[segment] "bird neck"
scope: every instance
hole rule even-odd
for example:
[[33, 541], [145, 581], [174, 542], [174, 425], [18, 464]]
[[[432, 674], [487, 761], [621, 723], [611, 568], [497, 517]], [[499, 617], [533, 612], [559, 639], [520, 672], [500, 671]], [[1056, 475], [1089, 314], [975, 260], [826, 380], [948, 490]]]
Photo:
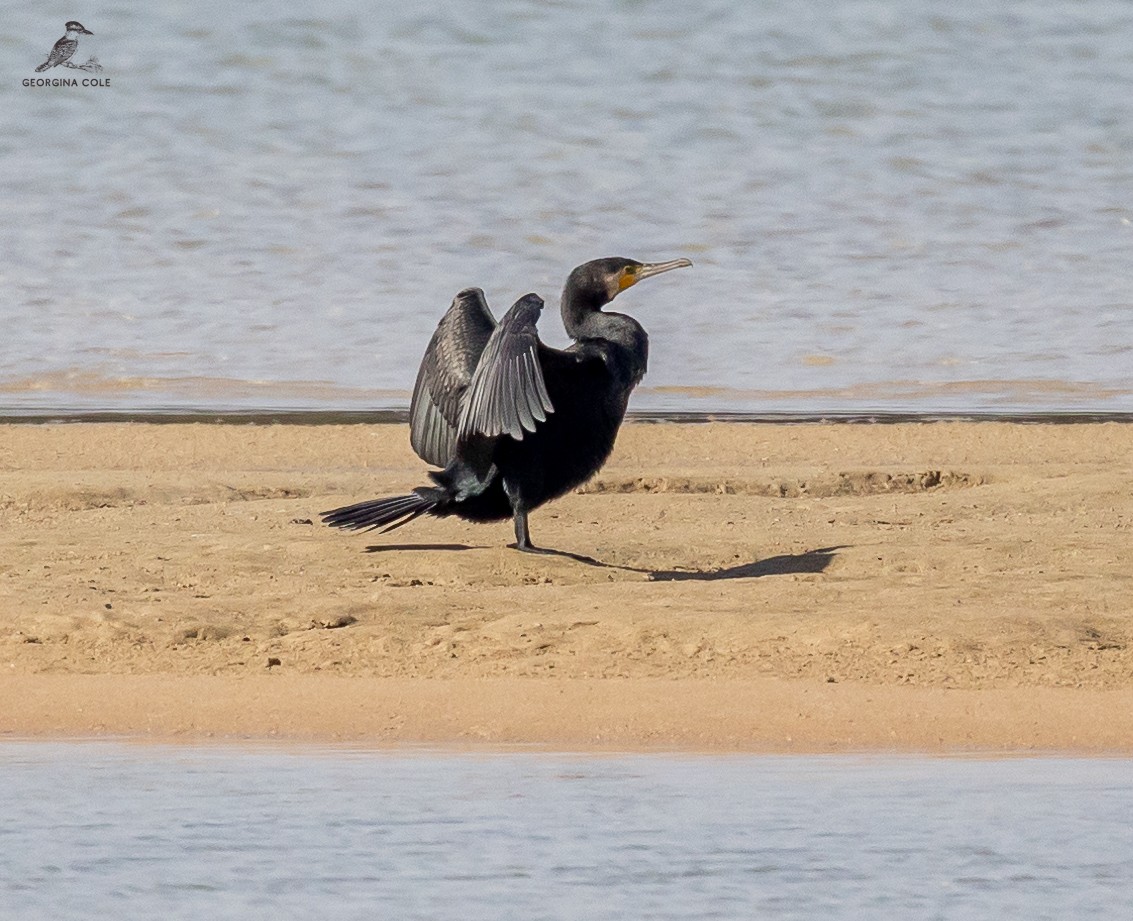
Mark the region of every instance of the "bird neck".
[[561, 307], [562, 320], [567, 334], [576, 341], [599, 341], [609, 343], [623, 350], [632, 369], [629, 374], [637, 380], [644, 374], [648, 351], [648, 337], [643, 327], [634, 319], [626, 315], [602, 310], [608, 299], [589, 292], [568, 289], [563, 292]]
[[608, 302], [609, 298], [594, 291], [578, 288], [569, 281], [563, 291], [560, 305], [562, 321], [567, 334], [573, 339], [593, 338], [596, 334], [590, 331], [595, 323], [601, 323], [601, 308]]
[[626, 333], [632, 332], [631, 339], [636, 341], [638, 333], [643, 334], [643, 330], [637, 322], [628, 316], [612, 312], [607, 313], [601, 309], [610, 301], [606, 295], [569, 287], [563, 291], [561, 306], [561, 316], [567, 334], [573, 339], [608, 339], [619, 343]]

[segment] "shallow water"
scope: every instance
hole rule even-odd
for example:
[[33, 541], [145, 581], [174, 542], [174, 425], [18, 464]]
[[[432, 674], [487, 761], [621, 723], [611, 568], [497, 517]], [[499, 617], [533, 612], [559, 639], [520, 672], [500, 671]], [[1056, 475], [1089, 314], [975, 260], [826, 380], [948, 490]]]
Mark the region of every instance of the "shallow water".
[[0, 825], [0, 917], [25, 919], [118, 918], [669, 918], [855, 918], [1121, 917], [1133, 891], [1133, 788], [1128, 760], [1018, 759], [978, 760], [859, 757], [592, 756], [212, 748], [7, 742], [0, 744], [5, 819]]
[[[1133, 276], [1133, 7], [1117, 0], [1014, 2], [778, 4], [513, 0], [383, 8], [372, 17], [338, 0], [309, 15], [279, 14], [279, 4], [136, 4], [91, 11], [78, 57], [98, 56], [108, 88], [22, 87], [60, 33], [61, 23], [34, 6], [9, 9], [0, 51], [8, 76], [0, 85], [0, 189], [7, 218], [0, 227], [0, 314], [6, 342], [0, 361], [0, 409], [211, 407], [404, 407], [424, 343], [456, 289], [478, 283], [499, 311], [530, 289], [554, 304], [568, 269], [599, 254], [693, 258], [696, 268], [647, 283], [617, 302], [643, 319], [653, 336], [651, 371], [634, 404], [643, 409], [810, 410], [853, 409], [1133, 409], [1133, 341], [1128, 280]], [[553, 308], [542, 322], [545, 339], [565, 342]]]

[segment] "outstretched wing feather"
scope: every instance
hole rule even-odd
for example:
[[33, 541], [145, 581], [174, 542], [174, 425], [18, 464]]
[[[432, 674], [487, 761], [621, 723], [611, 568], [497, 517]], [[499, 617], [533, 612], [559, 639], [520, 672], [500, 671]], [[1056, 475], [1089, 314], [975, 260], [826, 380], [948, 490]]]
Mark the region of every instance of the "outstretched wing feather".
[[460, 292], [440, 322], [429, 343], [418, 372], [410, 408], [411, 444], [415, 452], [426, 462], [444, 468], [452, 460], [463, 403], [477, 365], [496, 325], [481, 288], [470, 288]]
[[536, 352], [529, 352], [522, 356], [524, 374], [534, 385], [524, 391], [532, 417], [535, 422], [545, 422], [547, 417], [543, 406], [549, 406], [551, 402], [547, 392], [541, 366]]
[[485, 346], [469, 387], [457, 430], [457, 438], [475, 435], [494, 437], [506, 435], [521, 441], [525, 432], [534, 432], [554, 409], [548, 394], [538, 357], [539, 343], [536, 325], [542, 309], [542, 300], [529, 294], [518, 301], [501, 320]]

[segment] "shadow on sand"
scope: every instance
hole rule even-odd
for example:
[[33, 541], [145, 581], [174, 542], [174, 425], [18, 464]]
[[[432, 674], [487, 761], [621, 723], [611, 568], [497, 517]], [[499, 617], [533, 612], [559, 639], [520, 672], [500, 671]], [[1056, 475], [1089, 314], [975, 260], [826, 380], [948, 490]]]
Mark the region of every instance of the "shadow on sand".
[[[797, 554], [783, 554], [738, 565], [707, 570], [657, 570], [605, 562], [586, 555], [560, 550], [540, 548], [538, 555], [562, 557], [585, 565], [647, 575], [651, 581], [713, 581], [735, 579], [749, 579], [778, 575], [823, 573], [839, 549], [845, 549], [845, 544], [812, 550]], [[365, 549], [369, 553], [396, 551], [460, 551], [486, 548], [456, 543], [370, 545]]]
[[825, 571], [838, 550], [845, 549], [844, 545], [816, 549], [797, 554], [783, 554], [734, 566], [701, 571], [669, 570], [653, 571], [649, 573], [651, 581], [715, 581], [719, 580], [757, 578], [767, 576], [797, 574], [816, 574]]
[[365, 553], [375, 553], [393, 551], [462, 551], [487, 548], [457, 543], [422, 543], [420, 544], [404, 544], [370, 545], [365, 548]]
[[650, 581], [711, 581], [735, 579], [748, 579], [779, 575], [821, 573], [827, 568], [837, 551], [845, 548], [845, 544], [812, 550], [797, 554], [784, 554], [733, 566], [707, 570], [655, 570], [605, 562], [585, 555], [564, 551], [540, 549], [541, 554], [559, 556], [587, 565], [643, 574], [648, 576]]

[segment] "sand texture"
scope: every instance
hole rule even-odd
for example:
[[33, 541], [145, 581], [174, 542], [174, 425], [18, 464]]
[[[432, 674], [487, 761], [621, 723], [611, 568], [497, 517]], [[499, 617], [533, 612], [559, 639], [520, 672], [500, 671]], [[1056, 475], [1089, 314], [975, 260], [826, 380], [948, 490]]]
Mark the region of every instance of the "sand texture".
[[395, 743], [490, 743], [611, 748], [671, 747], [716, 750], [1020, 750], [1133, 751], [1133, 424], [1029, 425], [981, 422], [877, 425], [633, 424], [625, 426], [610, 464], [587, 487], [531, 515], [534, 541], [588, 558], [524, 555], [510, 549], [511, 524], [469, 525], [454, 519], [424, 519], [390, 535], [341, 533], [317, 523], [324, 509], [421, 485], [425, 467], [409, 450], [406, 427], [394, 425], [61, 424], [0, 426], [0, 733], [269, 737]]

